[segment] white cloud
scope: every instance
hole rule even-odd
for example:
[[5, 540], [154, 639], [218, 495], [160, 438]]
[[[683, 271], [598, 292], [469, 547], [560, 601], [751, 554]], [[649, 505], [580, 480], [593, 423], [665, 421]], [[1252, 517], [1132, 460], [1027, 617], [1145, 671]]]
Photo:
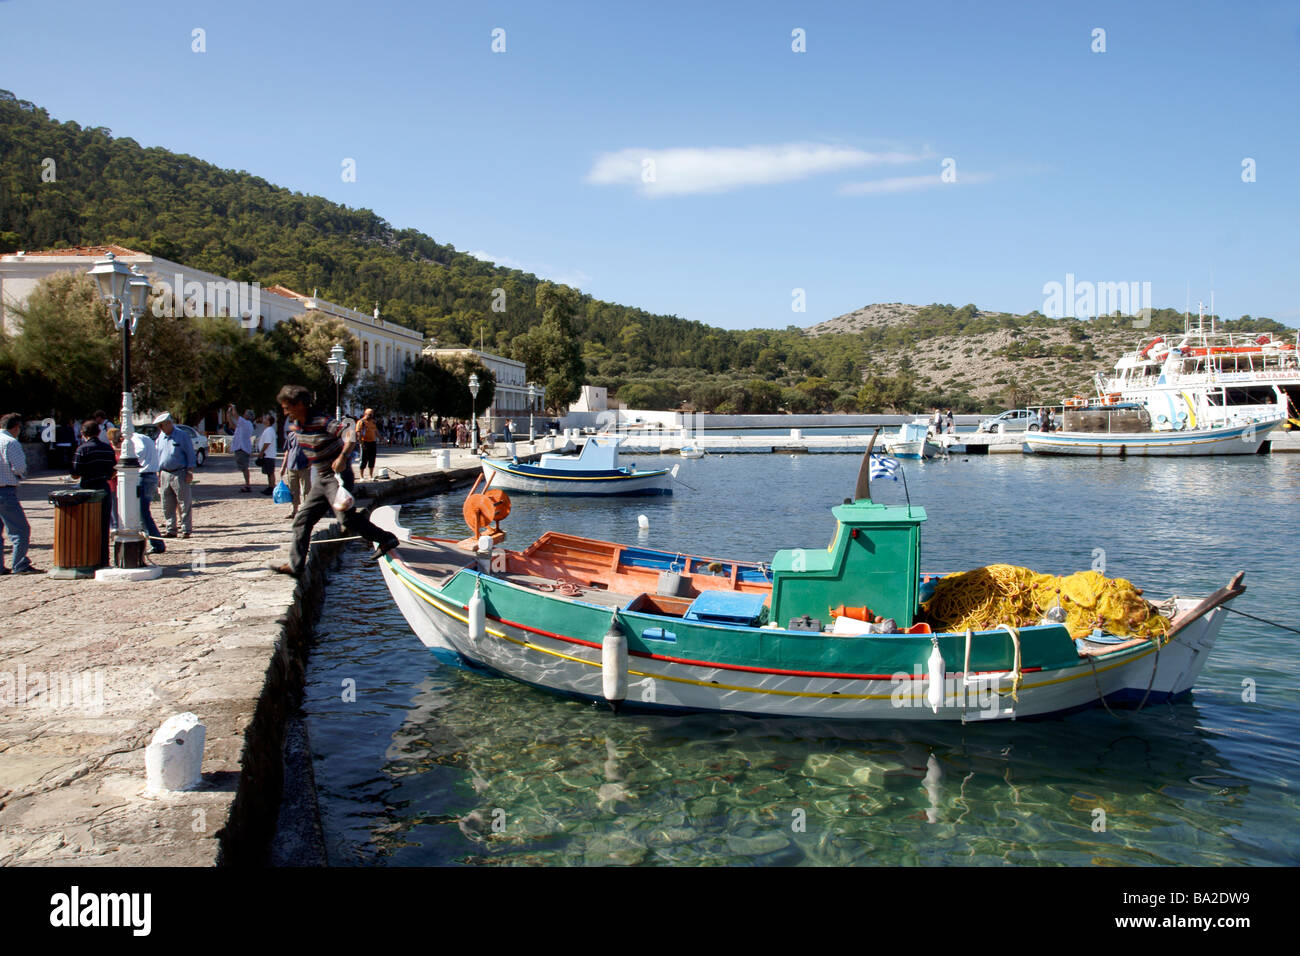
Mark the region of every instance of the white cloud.
[[980, 172], [972, 173], [959, 173], [955, 181], [943, 183], [940, 172], [930, 174], [906, 177], [899, 177], [845, 184], [838, 189], [839, 194], [851, 196], [889, 194], [911, 191], [938, 186], [951, 186], [965, 184], [987, 182], [993, 178], [992, 174]]
[[497, 256], [482, 250], [471, 250], [466, 253], [477, 259], [503, 267], [534, 274], [540, 278], [581, 289], [592, 281], [592, 276], [579, 269], [559, 269], [543, 263], [529, 264], [507, 256]]
[[724, 191], [743, 187], [793, 181], [831, 171], [860, 166], [914, 162], [925, 156], [898, 152], [870, 152], [854, 148], [821, 144], [794, 143], [768, 146], [655, 149], [631, 148], [599, 154], [586, 178], [587, 183], [602, 185], [633, 185], [644, 195], [653, 197]]

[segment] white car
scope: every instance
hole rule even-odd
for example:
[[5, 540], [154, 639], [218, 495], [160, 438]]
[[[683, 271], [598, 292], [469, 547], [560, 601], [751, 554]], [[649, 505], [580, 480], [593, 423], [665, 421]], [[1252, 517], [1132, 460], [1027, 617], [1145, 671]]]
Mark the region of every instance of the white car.
[[1038, 418], [1037, 414], [1027, 409], [1016, 409], [1006, 411], [995, 417], [986, 419], [979, 424], [977, 431], [987, 433], [1014, 432], [1038, 429]]

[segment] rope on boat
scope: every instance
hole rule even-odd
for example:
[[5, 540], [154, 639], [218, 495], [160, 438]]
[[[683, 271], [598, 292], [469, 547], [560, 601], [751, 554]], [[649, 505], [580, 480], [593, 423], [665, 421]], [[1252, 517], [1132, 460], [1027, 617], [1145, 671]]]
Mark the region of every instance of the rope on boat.
[[[1160, 649], [1162, 645], [1158, 641], [1154, 641], [1155, 649], [1155, 655], [1152, 672], [1148, 687], [1142, 700], [1134, 712], [1135, 715], [1143, 709], [1153, 688], [1158, 666]], [[1098, 696], [1106, 710], [1112, 717], [1119, 719], [1119, 715], [1114, 712], [1110, 707], [1101, 691], [1097, 675], [1095, 661], [1090, 654], [1087, 658], [1091, 667]]]
[[1011, 694], [1013, 700], [1018, 702], [1018, 692], [1021, 686], [1023, 677], [1022, 664], [1022, 655], [1019, 630], [1005, 623], [999, 626], [1005, 629], [1012, 638], [1014, 649], [1014, 679]]
[[1113, 717], [1119, 720], [1119, 715], [1114, 712], [1110, 707], [1105, 697], [1102, 693], [1096, 671], [1095, 661], [1092, 656], [1087, 656], [1089, 661], [1094, 679], [1094, 683], [1100, 700], [1108, 713]]
[[1277, 628], [1295, 633], [1300, 634], [1300, 629], [1295, 628], [1242, 611], [1225, 604], [1223, 607], [1230, 612], [1264, 623]]

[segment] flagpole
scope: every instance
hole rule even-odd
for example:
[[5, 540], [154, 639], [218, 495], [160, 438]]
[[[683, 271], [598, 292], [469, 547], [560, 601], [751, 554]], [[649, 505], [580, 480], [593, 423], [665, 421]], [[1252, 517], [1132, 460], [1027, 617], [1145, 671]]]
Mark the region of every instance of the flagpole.
[[906, 478], [906, 472], [900, 461], [899, 466], [899, 471], [902, 475], [907, 503], [908, 517], [912, 516], [911, 512], [910, 493], [908, 489]]

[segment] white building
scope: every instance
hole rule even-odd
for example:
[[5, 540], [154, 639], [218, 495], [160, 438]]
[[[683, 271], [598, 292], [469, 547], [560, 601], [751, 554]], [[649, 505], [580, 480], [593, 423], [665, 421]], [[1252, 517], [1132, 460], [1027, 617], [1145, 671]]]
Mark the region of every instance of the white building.
[[[439, 348], [433, 344], [424, 349], [424, 354], [440, 362], [453, 362], [457, 360], [479, 361], [492, 373], [495, 379], [495, 391], [491, 407], [479, 414], [488, 420], [486, 431], [499, 431], [507, 421], [514, 420], [517, 433], [526, 433], [529, 414], [528, 384], [525, 363], [471, 348]], [[535, 386], [534, 417], [543, 415], [545, 391], [541, 386]], [[466, 406], [467, 414], [469, 403], [467, 399]]]
[[608, 400], [607, 389], [603, 387], [585, 385], [581, 387], [579, 398], [570, 405], [569, 412], [596, 412], [608, 410]]
[[145, 274], [162, 297], [162, 306], [168, 314], [237, 318], [248, 330], [268, 330], [283, 321], [314, 312], [341, 319], [351, 334], [359, 340], [360, 374], [385, 375], [394, 381], [403, 378], [407, 361], [415, 361], [424, 347], [423, 334], [380, 318], [378, 306], [371, 316], [313, 296], [306, 296], [281, 286], [261, 287], [259, 283], [239, 282], [118, 245], [99, 245], [0, 255], [0, 314], [6, 334], [17, 334], [21, 324], [12, 307], [23, 304], [41, 281], [60, 272], [86, 273], [108, 253]]
[[21, 323], [13, 312], [14, 305], [22, 305], [40, 282], [59, 272], [88, 273], [95, 263], [110, 253], [128, 266], [135, 266], [149, 278], [155, 289], [164, 296], [164, 308], [173, 313], [194, 316], [227, 316], [239, 319], [246, 327], [267, 329], [304, 311], [281, 299], [267, 298], [257, 283], [242, 283], [145, 253], [115, 245], [96, 245], [30, 252], [21, 252], [0, 256], [0, 314], [6, 334], [17, 334]]
[[283, 300], [298, 304], [295, 314], [318, 313], [341, 319], [348, 331], [357, 339], [360, 365], [358, 376], [369, 374], [398, 381], [405, 377], [407, 364], [416, 360], [421, 354], [424, 347], [424, 334], [382, 319], [377, 304], [371, 316], [314, 296], [307, 296], [277, 285], [263, 289], [264, 298]]

